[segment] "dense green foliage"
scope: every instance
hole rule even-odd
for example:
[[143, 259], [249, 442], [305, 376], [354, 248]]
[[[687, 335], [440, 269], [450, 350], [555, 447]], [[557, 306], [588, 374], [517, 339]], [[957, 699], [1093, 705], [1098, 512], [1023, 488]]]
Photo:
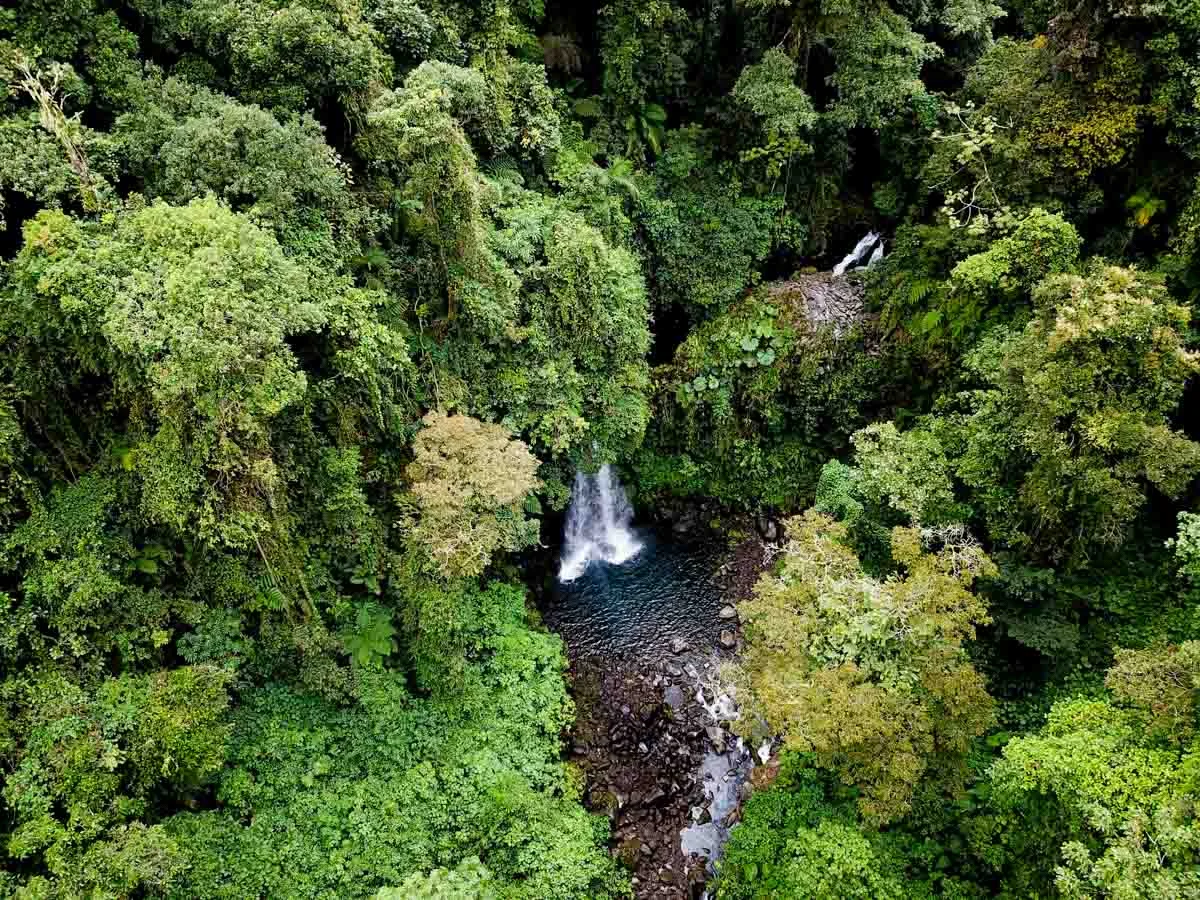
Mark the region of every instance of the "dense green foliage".
[[[362, 0], [15, 0], [0, 15], [0, 897], [618, 897], [631, 890], [560, 751], [573, 717], [561, 641], [538, 624], [521, 565], [553, 538], [574, 469], [618, 463], [644, 506], [674, 494], [787, 521], [770, 569], [741, 608], [747, 648], [734, 669], [745, 736], [780, 738], [779, 776], [748, 800], [717, 877], [720, 898], [1200, 898], [1200, 420], [1192, 413], [1200, 288], [1200, 19], [1192, 3], [789, 0]], [[882, 233], [887, 255], [869, 269], [834, 278], [828, 270], [868, 227]]]
[[891, 821], [907, 811], [913, 790], [933, 765], [962, 755], [991, 722], [991, 699], [961, 646], [987, 614], [982, 603], [969, 590], [975, 579], [995, 572], [991, 563], [961, 527], [926, 532], [898, 527], [891, 536], [893, 555], [904, 574], [881, 582], [865, 574], [846, 541], [846, 529], [826, 516], [814, 511], [788, 522], [789, 539], [776, 573], [760, 580], [754, 598], [740, 605], [750, 644], [741, 665], [754, 704], [747, 710], [764, 718], [772, 733], [782, 734], [786, 747], [811, 752], [818, 765], [837, 771], [846, 782], [860, 786], [863, 817], [878, 822]]

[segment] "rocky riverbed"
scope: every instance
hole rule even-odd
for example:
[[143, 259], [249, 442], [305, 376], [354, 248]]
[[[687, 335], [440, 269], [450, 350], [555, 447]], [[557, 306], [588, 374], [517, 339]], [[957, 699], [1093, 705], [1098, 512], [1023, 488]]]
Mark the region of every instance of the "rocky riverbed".
[[[741, 802], [749, 792], [752, 766], [765, 762], [743, 749], [728, 727], [733, 708], [720, 689], [720, 667], [736, 655], [742, 638], [734, 604], [748, 595], [770, 555], [760, 534], [754, 532], [727, 555], [714, 577], [722, 598], [708, 633], [717, 635], [714, 641], [695, 646], [687, 640], [665, 636], [660, 646], [630, 654], [577, 655], [569, 645], [571, 685], [578, 709], [569, 754], [586, 776], [586, 801], [593, 811], [608, 816], [612, 824], [613, 852], [631, 872], [637, 898], [700, 898], [712, 871], [705, 856], [736, 822]], [[697, 852], [685, 855], [682, 836], [686, 831], [688, 848]]]

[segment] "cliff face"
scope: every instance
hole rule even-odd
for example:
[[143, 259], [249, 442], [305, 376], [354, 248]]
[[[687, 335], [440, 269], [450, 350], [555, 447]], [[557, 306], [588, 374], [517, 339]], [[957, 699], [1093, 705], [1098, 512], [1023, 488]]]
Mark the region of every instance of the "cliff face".
[[841, 337], [866, 320], [867, 313], [863, 283], [858, 277], [836, 276], [828, 272], [801, 274], [792, 280], [770, 283], [765, 289], [770, 301], [777, 306], [794, 326], [815, 332], [830, 331], [835, 338]]

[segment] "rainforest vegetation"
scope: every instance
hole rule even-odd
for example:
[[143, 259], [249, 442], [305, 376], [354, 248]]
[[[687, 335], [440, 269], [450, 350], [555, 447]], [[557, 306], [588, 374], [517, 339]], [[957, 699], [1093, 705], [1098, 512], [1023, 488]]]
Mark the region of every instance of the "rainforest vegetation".
[[[631, 885], [561, 748], [573, 718], [562, 640], [539, 624], [528, 562], [560, 527], [575, 470], [617, 465], [640, 507], [680, 497], [787, 518], [773, 565], [740, 610], [748, 643], [735, 672], [746, 738], [782, 738], [781, 773], [748, 800], [712, 887], [720, 900], [771, 898], [1200, 898], [1200, 416], [1194, 415], [1200, 354], [1200, 5], [1181, 0], [10, 0], [0, 18], [0, 895], [24, 898], [597, 898], [630, 896]], [[812, 321], [795, 281], [828, 271], [868, 228], [883, 234], [887, 256], [848, 278], [864, 292], [865, 314], [836, 329]]]

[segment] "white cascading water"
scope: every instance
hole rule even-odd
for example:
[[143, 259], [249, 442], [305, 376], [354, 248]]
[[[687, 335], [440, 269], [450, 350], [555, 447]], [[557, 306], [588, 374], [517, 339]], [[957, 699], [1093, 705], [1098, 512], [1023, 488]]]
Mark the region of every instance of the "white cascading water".
[[618, 565], [627, 561], [638, 553], [642, 546], [631, 526], [633, 513], [622, 485], [607, 464], [594, 474], [576, 473], [566, 524], [559, 580], [567, 583], [579, 577], [593, 560]]
[[868, 270], [872, 268], [882, 260], [884, 256], [884, 243], [881, 239], [872, 252], [866, 266]]
[[851, 252], [839, 263], [833, 269], [833, 276], [840, 276], [853, 267], [859, 266], [867, 256], [868, 252], [880, 241], [881, 235], [871, 230], [859, 241]]

